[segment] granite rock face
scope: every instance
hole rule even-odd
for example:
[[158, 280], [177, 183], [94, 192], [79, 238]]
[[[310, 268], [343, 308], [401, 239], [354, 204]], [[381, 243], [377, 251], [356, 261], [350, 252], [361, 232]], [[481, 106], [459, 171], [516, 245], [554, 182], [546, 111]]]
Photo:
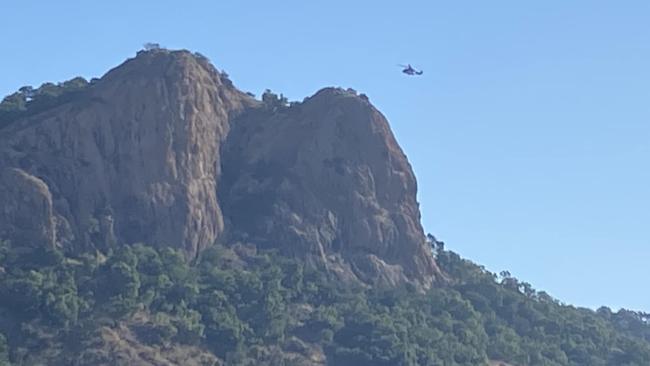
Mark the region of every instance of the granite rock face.
[[0, 198], [4, 204], [0, 216], [0, 235], [11, 240], [28, 240], [73, 251], [99, 249], [138, 242], [181, 248], [190, 259], [216, 241], [244, 241], [262, 247], [273, 247], [345, 278], [358, 279], [366, 283], [394, 285], [408, 281], [428, 288], [439, 272], [425, 241], [416, 196], [416, 179], [385, 118], [364, 97], [343, 89], [326, 88], [301, 103], [271, 107], [236, 89], [224, 74], [217, 71], [205, 58], [183, 51], [155, 50], [141, 53], [106, 74], [75, 100], [13, 123], [0, 130]]
[[275, 113], [251, 112], [236, 120], [224, 150], [224, 184], [221, 188], [220, 195], [226, 217], [236, 231], [252, 236], [252, 240], [273, 247], [280, 247], [293, 255], [317, 258], [329, 268], [345, 276], [355, 276], [368, 283], [396, 284], [410, 278], [433, 279], [438, 270], [425, 244], [416, 197], [416, 181], [410, 165], [394, 137], [384, 116], [365, 99], [354, 92], [327, 87], [302, 103]]
[[31, 175], [20, 169], [12, 168], [6, 168], [0, 174], [0, 200], [3, 204], [0, 210], [0, 237], [46, 245], [50, 247], [54, 246], [56, 238], [55, 215], [53, 208], [52, 197], [47, 185], [40, 179]]
[[[221, 210], [216, 198], [216, 189], [220, 174], [220, 147], [228, 133], [230, 116], [252, 102], [243, 94], [224, 84], [220, 75], [208, 64], [186, 52], [146, 52], [109, 72], [80, 99], [14, 124], [0, 133], [0, 146], [3, 166], [19, 168], [42, 180], [52, 196], [53, 209], [71, 229], [71, 235], [54, 239], [62, 246], [88, 247], [94, 245], [93, 237], [115, 237], [118, 241], [129, 243], [140, 241], [183, 248], [189, 256], [194, 256], [202, 249], [214, 242], [224, 229]], [[97, 224], [113, 220], [109, 225]]]

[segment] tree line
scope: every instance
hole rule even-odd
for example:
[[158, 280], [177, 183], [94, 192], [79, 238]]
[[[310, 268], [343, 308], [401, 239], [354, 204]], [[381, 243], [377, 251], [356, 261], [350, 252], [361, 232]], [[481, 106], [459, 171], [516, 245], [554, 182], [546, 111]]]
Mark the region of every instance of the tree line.
[[[626, 311], [588, 310], [565, 305], [506, 273], [496, 275], [446, 249], [438, 241], [435, 249], [439, 265], [453, 280], [421, 294], [413, 288], [371, 289], [342, 284], [331, 279], [323, 272], [271, 251], [257, 252], [241, 259], [229, 247], [217, 245], [205, 251], [196, 262], [189, 263], [179, 251], [140, 244], [120, 247], [107, 253], [63, 254], [60, 250], [3, 241], [0, 245], [0, 365], [43, 363], [52, 364], [113, 364], [117, 361], [97, 347], [98, 328], [130, 324], [141, 343], [163, 347], [175, 344], [194, 345], [210, 351], [230, 365], [259, 365], [259, 349], [281, 349], [265, 364], [292, 365], [283, 351], [318, 345], [332, 364], [345, 366], [386, 365], [481, 365], [492, 359], [523, 365], [650, 365], [648, 314]], [[43, 360], [45, 349], [56, 349], [54, 359]], [[146, 322], [136, 323], [131, 321], [136, 314], [146, 314]]]

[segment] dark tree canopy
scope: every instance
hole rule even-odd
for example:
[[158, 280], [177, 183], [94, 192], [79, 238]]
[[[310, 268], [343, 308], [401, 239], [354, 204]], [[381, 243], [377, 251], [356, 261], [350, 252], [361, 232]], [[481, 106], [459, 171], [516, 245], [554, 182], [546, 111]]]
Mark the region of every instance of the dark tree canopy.
[[[438, 252], [438, 263], [453, 281], [446, 286], [438, 287], [423, 294], [407, 288], [376, 290], [343, 285], [298, 261], [287, 259], [272, 252], [262, 252], [247, 258], [244, 266], [232, 266], [233, 251], [223, 246], [216, 246], [204, 252], [196, 263], [190, 265], [179, 252], [142, 245], [124, 246], [100, 256], [85, 254], [78, 257], [66, 257], [60, 251], [6, 242], [0, 242], [0, 345], [0, 365], [7, 365], [7, 360], [19, 363], [71, 364], [80, 359], [98, 359], [102, 353], [95, 330], [102, 326], [128, 325], [142, 344], [158, 347], [168, 347], [173, 344], [201, 346], [234, 365], [257, 365], [260, 346], [279, 351], [269, 364], [282, 364], [286, 352], [318, 344], [332, 364], [346, 366], [397, 365], [480, 365], [491, 359], [522, 365], [650, 365], [650, 327], [647, 313], [622, 310], [616, 313], [605, 307], [595, 311], [562, 305], [555, 299], [506, 273], [499, 277], [449, 251]], [[60, 355], [53, 359], [39, 359], [53, 353]], [[147, 321], [134, 321], [141, 318], [144, 311]]]
[[58, 106], [74, 100], [86, 89], [89, 84], [87, 80], [81, 77], [77, 77], [72, 79], [58, 84], [50, 83], [45, 83], [35, 90], [32, 86], [23, 86], [16, 92], [4, 98], [0, 103], [0, 129], [7, 126], [17, 119], [30, 116]]

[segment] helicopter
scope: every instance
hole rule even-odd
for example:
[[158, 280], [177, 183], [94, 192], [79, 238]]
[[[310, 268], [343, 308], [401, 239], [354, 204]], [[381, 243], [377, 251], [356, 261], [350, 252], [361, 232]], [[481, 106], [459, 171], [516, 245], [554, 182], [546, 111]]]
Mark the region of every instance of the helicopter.
[[402, 71], [404, 73], [411, 76], [418, 75], [422, 75], [423, 73], [423, 71], [414, 69], [410, 64], [406, 65], [399, 64], [401, 65], [397, 65], [404, 68]]

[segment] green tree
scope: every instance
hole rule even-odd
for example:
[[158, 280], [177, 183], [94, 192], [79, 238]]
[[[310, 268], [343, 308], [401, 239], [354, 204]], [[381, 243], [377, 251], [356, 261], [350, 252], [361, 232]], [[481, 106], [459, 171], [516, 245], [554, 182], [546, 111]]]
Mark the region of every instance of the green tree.
[[140, 286], [140, 277], [137, 268], [137, 257], [129, 246], [120, 249], [112, 256], [99, 268], [95, 285], [94, 293], [98, 301], [109, 314], [118, 317], [126, 316], [135, 310], [137, 305]]
[[279, 96], [267, 88], [262, 95], [262, 100], [265, 105], [267, 109], [275, 110], [287, 107], [289, 103], [287, 98], [280, 94]]
[[1, 332], [0, 335], [0, 366], [10, 366], [9, 359], [9, 349], [6, 338]]

